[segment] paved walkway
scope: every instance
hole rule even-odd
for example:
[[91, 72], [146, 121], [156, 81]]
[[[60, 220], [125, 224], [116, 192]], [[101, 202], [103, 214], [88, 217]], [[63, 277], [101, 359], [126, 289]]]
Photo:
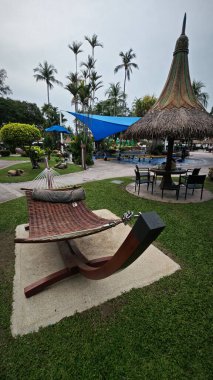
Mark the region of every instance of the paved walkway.
[[[114, 160], [112, 161], [96, 160], [94, 165], [85, 171], [60, 176], [60, 180], [58, 179], [59, 183], [63, 185], [69, 185], [82, 184], [86, 182], [111, 178], [130, 176], [134, 177], [134, 170], [135, 166], [131, 163], [124, 163]], [[184, 165], [184, 167], [202, 167], [200, 174], [208, 174], [209, 167], [213, 167], [213, 154], [204, 152], [194, 152], [190, 154], [191, 163], [188, 165]], [[29, 182], [27, 183], [8, 183], [0, 184], [0, 203], [14, 199], [23, 196], [23, 191], [20, 190], [20, 188], [29, 186]], [[199, 161], [200, 165], [197, 165]]]

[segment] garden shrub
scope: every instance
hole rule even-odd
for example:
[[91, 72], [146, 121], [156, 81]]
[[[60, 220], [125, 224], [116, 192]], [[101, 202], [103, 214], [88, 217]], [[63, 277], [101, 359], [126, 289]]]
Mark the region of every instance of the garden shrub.
[[4, 149], [5, 150], [0, 150], [0, 154], [3, 158], [4, 157], [10, 156], [10, 150]]
[[26, 145], [31, 145], [33, 141], [37, 141], [41, 138], [41, 134], [38, 128], [37, 128], [33, 125], [17, 123], [8, 123], [1, 128], [0, 133], [0, 139], [9, 147], [12, 152], [15, 152], [15, 148], [18, 147], [23, 148], [25, 144]]

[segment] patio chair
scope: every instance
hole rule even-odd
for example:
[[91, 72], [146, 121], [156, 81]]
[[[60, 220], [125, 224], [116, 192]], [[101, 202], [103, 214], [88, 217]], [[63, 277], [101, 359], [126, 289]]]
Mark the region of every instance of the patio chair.
[[186, 178], [185, 187], [186, 187], [185, 192], [185, 200], [187, 196], [188, 189], [192, 189], [192, 194], [194, 194], [194, 190], [196, 189], [200, 189], [201, 190], [201, 194], [200, 199], [202, 199], [204, 184], [206, 176], [207, 175], [189, 175], [187, 179]]
[[150, 174], [150, 172], [149, 168], [141, 168], [139, 169], [138, 165], [136, 165], [135, 174], [135, 193], [138, 186], [138, 196], [140, 192], [140, 186], [143, 184], [147, 184], [147, 192], [149, 188], [150, 183], [152, 187], [152, 194], [153, 194], [154, 176]]
[[201, 169], [202, 168], [195, 168], [193, 169], [189, 168], [188, 170], [187, 168], [186, 175], [181, 176], [180, 179], [180, 186], [181, 184], [185, 185], [186, 182], [189, 175], [199, 175], [199, 173]]
[[[29, 224], [26, 228], [29, 232], [29, 236], [24, 238], [18, 237], [15, 240], [16, 243], [44, 243], [57, 242], [65, 264], [64, 268], [45, 277], [31, 284], [24, 289], [25, 296], [30, 297], [36, 294], [51, 285], [67, 277], [80, 273], [88, 279], [97, 280], [105, 278], [120, 270], [124, 269], [136, 260], [157, 237], [161, 232], [166, 227], [156, 212], [139, 213], [136, 221], [132, 229], [124, 241], [113, 256], [102, 257], [90, 260], [80, 252], [73, 239], [97, 233], [116, 226], [118, 224], [127, 222], [133, 214], [129, 212], [125, 213], [122, 218], [110, 220], [99, 217], [86, 207], [81, 195], [79, 200], [74, 197], [74, 202], [63, 203], [70, 195], [65, 191], [58, 191], [59, 197], [54, 190], [52, 195], [50, 190], [43, 190], [44, 196], [40, 192], [41, 198], [33, 198], [33, 190], [27, 190], [26, 193], [28, 206], [29, 220]], [[104, 252], [104, 247], [100, 246], [100, 252]], [[81, 194], [80, 190], [77, 191]]]
[[174, 190], [176, 193], [176, 197], [177, 201], [179, 197], [180, 186], [179, 182], [178, 184], [174, 183], [173, 182], [170, 186], [166, 185], [164, 187], [164, 184], [161, 184], [162, 197], [163, 199], [164, 191], [165, 190], [170, 190], [168, 191]]

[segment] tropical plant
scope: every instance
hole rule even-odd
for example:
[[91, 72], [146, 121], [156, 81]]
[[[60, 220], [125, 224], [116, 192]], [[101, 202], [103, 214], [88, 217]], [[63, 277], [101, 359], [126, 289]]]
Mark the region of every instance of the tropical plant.
[[[44, 104], [41, 109], [42, 114], [45, 120], [45, 128], [46, 128], [53, 125], [60, 124], [60, 113], [57, 107], [55, 107], [50, 104]], [[62, 116], [62, 123], [66, 122], [66, 119], [65, 119], [63, 114], [61, 114]]]
[[146, 95], [142, 98], [135, 98], [133, 103], [132, 106], [132, 114], [135, 116], [141, 117], [144, 116], [147, 111], [154, 105], [157, 100], [157, 99], [154, 95], [150, 96], [151, 95]]
[[48, 104], [50, 104], [49, 97], [49, 90], [53, 88], [54, 87], [53, 84], [56, 84], [61, 86], [63, 85], [61, 81], [56, 80], [54, 75], [57, 74], [57, 71], [55, 67], [51, 64], [49, 65], [47, 61], [44, 61], [43, 66], [40, 62], [39, 65], [34, 70], [33, 68], [34, 73], [37, 73], [33, 76], [36, 78], [36, 81], [45, 81], [47, 86], [47, 96]]
[[202, 89], [206, 86], [202, 83], [204, 82], [193, 80], [192, 85], [193, 90], [196, 98], [205, 108], [208, 106], [208, 102], [209, 96], [207, 92], [203, 92]]
[[[78, 78], [78, 74], [70, 73], [67, 77], [68, 80], [69, 78], [69, 82], [65, 87], [65, 89], [69, 91], [73, 96], [73, 98], [70, 103], [75, 105], [75, 112], [78, 112], [78, 102], [79, 96], [78, 94], [79, 90], [80, 82]], [[75, 124], [76, 134], [78, 133], [78, 123], [76, 118]]]
[[81, 62], [80, 66], [81, 66], [85, 67], [88, 72], [88, 76], [90, 79], [91, 72], [93, 68], [94, 70], [95, 65], [95, 61], [96, 62], [92, 56], [88, 55], [88, 59], [87, 62]]
[[5, 85], [5, 81], [7, 77], [7, 73], [5, 69], [0, 69], [0, 95], [2, 96], [12, 94], [12, 92], [9, 86], [7, 85]]
[[84, 81], [84, 84], [87, 84], [88, 74], [89, 76], [87, 68], [86, 70], [81, 70], [82, 77]]
[[90, 84], [86, 85], [82, 82], [79, 87], [78, 92], [78, 96], [79, 102], [82, 108], [82, 111], [83, 113], [88, 110], [89, 105], [89, 101], [91, 94], [91, 86]]
[[74, 163], [80, 165], [82, 165], [82, 142], [84, 143], [85, 147], [86, 156], [86, 160], [85, 160], [87, 165], [92, 165], [94, 164], [92, 156], [93, 148], [93, 139], [88, 136], [87, 136], [85, 140], [85, 136], [84, 132], [82, 132], [75, 136], [74, 140], [70, 143], [68, 148], [69, 150], [72, 154]]
[[101, 75], [97, 75], [97, 72], [93, 70], [91, 73], [91, 92], [92, 90], [91, 99], [91, 106], [92, 110], [93, 110], [95, 98], [95, 95], [96, 91], [102, 87], [103, 87], [102, 81], [97, 81], [103, 76]]
[[82, 45], [82, 43], [80, 42], [74, 41], [71, 46], [69, 43], [68, 47], [72, 50], [75, 55], [76, 69], [76, 78], [77, 76], [77, 71], [78, 73], [77, 66], [77, 58], [78, 54], [79, 54], [84, 51], [80, 49]]
[[18, 147], [22, 148], [26, 145], [30, 145], [31, 146], [33, 141], [37, 141], [41, 138], [41, 134], [38, 128], [37, 128], [33, 125], [17, 123], [8, 123], [1, 128], [0, 133], [0, 140], [2, 140], [9, 148], [10, 146], [11, 151], [15, 151], [15, 148]]
[[126, 91], [126, 80], [130, 80], [130, 75], [132, 72], [132, 68], [137, 68], [138, 70], [138, 65], [131, 61], [137, 56], [133, 52], [132, 48], [127, 52], [125, 53], [121, 51], [119, 54], [119, 55], [122, 59], [122, 64], [117, 65], [114, 70], [114, 73], [117, 73], [119, 70], [124, 69], [124, 87], [123, 94], [124, 102], [123, 100], [124, 105], [124, 109], [126, 105], [125, 103]]
[[120, 110], [121, 106], [123, 102], [123, 93], [121, 90], [120, 82], [116, 82], [118, 83], [110, 83], [110, 87], [106, 90], [105, 95], [108, 95], [108, 99], [109, 99], [112, 105], [114, 112], [112, 113], [116, 116]]
[[95, 47], [99, 47], [98, 46], [103, 48], [103, 44], [98, 41], [98, 36], [96, 34], [92, 34], [94, 35], [90, 38], [87, 36], [85, 36], [85, 40], [88, 41], [92, 48], [92, 57], [94, 61], [94, 51]]

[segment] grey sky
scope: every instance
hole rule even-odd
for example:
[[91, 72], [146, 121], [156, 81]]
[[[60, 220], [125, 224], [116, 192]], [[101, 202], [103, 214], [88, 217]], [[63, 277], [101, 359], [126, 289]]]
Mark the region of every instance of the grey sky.
[[[46, 60], [49, 64], [53, 64], [58, 71], [57, 79], [67, 84], [66, 77], [70, 71], [75, 72], [75, 56], [67, 46], [74, 41], [81, 41], [83, 52], [77, 56], [79, 62], [86, 61], [88, 54], [91, 54], [91, 47], [84, 39], [85, 34], [91, 37], [94, 33], [98, 35], [98, 40], [105, 45], [103, 49], [99, 47], [95, 48], [96, 68], [98, 74], [102, 75], [104, 87], [96, 92], [99, 100], [104, 99], [104, 94], [110, 83], [120, 82], [123, 87], [124, 72], [114, 73], [115, 66], [121, 63], [120, 51], [127, 52], [131, 47], [136, 55], [135, 62], [139, 65], [139, 70], [133, 70], [130, 82], [127, 82], [126, 90], [128, 95], [127, 101], [130, 107], [135, 97], [142, 97], [147, 94], [159, 96], [164, 85], [168, 74], [176, 41], [181, 32], [183, 16], [186, 10], [187, 16], [186, 33], [189, 38], [189, 64], [191, 79], [201, 80], [206, 86], [205, 90], [210, 95], [208, 110], [213, 106], [213, 50], [212, 46], [213, 36], [213, 26], [212, 22], [213, 8], [213, 0], [65, 0], [0, 0], [0, 50], [1, 54], [0, 67], [6, 69], [8, 77], [7, 82], [13, 92], [12, 98], [32, 102], [41, 107], [47, 100], [45, 82], [36, 82], [33, 76], [33, 69]], [[69, 92], [62, 88], [55, 86], [50, 93], [50, 100], [53, 105], [63, 110], [74, 110]], [[67, 119], [70, 123], [74, 119], [66, 114]]]

